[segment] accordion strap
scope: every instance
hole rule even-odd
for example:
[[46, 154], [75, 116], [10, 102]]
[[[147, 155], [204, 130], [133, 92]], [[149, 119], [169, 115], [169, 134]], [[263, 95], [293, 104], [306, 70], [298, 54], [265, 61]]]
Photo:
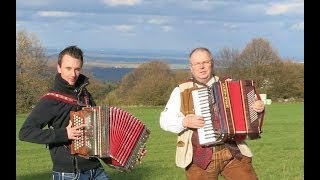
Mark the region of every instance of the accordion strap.
[[47, 93], [41, 97], [44, 98], [52, 98], [66, 103], [74, 105], [82, 105], [78, 100], [70, 96], [57, 92], [49, 92]]

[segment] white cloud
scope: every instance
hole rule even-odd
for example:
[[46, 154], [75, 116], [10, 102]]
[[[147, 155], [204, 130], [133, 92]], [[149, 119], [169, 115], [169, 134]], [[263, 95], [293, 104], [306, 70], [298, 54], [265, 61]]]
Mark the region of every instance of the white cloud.
[[228, 5], [228, 0], [227, 2], [223, 1], [204, 0], [192, 0], [191, 3], [186, 4], [183, 6], [186, 6], [192, 9], [202, 11], [209, 11], [215, 8], [223, 7], [224, 6]]
[[161, 26], [161, 29], [166, 32], [172, 31], [173, 27], [172, 29], [172, 26]]
[[271, 15], [277, 15], [289, 13], [303, 13], [304, 11], [304, 5], [303, 1], [293, 1], [291, 2], [277, 3], [271, 4], [271, 6], [266, 9], [266, 14]]
[[197, 25], [200, 25], [209, 24], [209, 21], [201, 20], [196, 20], [194, 21], [186, 21], [192, 23], [193, 23]]
[[50, 4], [53, 1], [51, 0], [27, 0], [29, 1], [21, 0], [17, 0], [16, 3], [22, 6], [27, 6], [34, 7], [46, 5]]
[[[38, 35], [43, 42], [45, 46], [63, 46], [71, 40], [76, 39], [83, 42], [84, 46], [93, 47], [137, 48], [136, 43], [139, 44], [139, 48], [162, 49], [176, 49], [183, 50], [188, 49], [195, 44], [204, 45], [213, 48], [228, 46], [239, 48], [243, 47], [252, 37], [261, 36], [267, 37], [279, 50], [281, 56], [292, 56], [303, 59], [303, 53], [300, 46], [303, 46], [304, 18], [304, 0], [250, 0], [246, 1], [232, 0], [119, 0], [79, 0], [75, 1], [53, 0], [16, 0], [16, 29], [25, 29]], [[196, 31], [198, 36], [193, 36]], [[158, 41], [156, 45], [151, 43]], [[168, 44], [168, 40], [173, 42]]]
[[120, 6], [122, 5], [131, 6], [139, 4], [143, 1], [141, 0], [102, 0], [103, 3], [109, 6]]
[[151, 24], [158, 24], [156, 25], [169, 24], [170, 23], [170, 19], [165, 17], [155, 17], [153, 18], [148, 20], [147, 22]]
[[75, 13], [68, 12], [58, 11], [40, 11], [36, 14], [42, 17], [67, 17], [74, 16], [77, 14]]
[[302, 30], [303, 32], [304, 28], [304, 22], [300, 22], [298, 23], [297, 23], [291, 26], [291, 29], [298, 30]]
[[112, 27], [121, 32], [123, 32], [128, 33], [133, 31], [134, 30], [134, 26], [130, 25], [116, 25], [112, 26]]
[[230, 30], [235, 29], [239, 26], [238, 25], [230, 23], [224, 23], [223, 26], [228, 29]]

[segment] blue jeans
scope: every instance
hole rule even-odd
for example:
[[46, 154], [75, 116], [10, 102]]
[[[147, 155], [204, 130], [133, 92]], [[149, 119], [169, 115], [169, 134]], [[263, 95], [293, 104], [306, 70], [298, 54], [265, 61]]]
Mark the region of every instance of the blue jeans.
[[81, 172], [73, 173], [58, 172], [54, 171], [52, 173], [52, 180], [108, 180], [108, 177], [103, 167], [99, 167], [97, 168]]

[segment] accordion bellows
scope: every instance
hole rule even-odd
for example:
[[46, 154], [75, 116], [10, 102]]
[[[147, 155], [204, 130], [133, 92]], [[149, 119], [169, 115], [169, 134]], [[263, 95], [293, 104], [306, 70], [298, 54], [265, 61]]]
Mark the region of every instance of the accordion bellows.
[[73, 140], [71, 144], [71, 154], [77, 154], [88, 158], [92, 157], [105, 158], [111, 158], [110, 166], [111, 166], [122, 171], [128, 171], [132, 170], [140, 158], [140, 154], [143, 149], [150, 134], [150, 130], [145, 126], [141, 120], [129, 113], [119, 108], [115, 107], [93, 106], [95, 107], [84, 107], [79, 111], [70, 111], [70, 117], [72, 126], [78, 126], [81, 124], [86, 124], [86, 126], [83, 130], [83, 133], [80, 140]]

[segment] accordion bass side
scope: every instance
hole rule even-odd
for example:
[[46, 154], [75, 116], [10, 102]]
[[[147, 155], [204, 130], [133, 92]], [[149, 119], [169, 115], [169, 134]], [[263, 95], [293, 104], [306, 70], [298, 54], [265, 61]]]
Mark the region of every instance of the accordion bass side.
[[73, 140], [70, 146], [71, 154], [77, 154], [88, 158], [92, 157], [103, 158], [111, 158], [111, 162], [108, 165], [122, 171], [131, 171], [139, 160], [141, 155], [140, 154], [143, 149], [150, 134], [150, 130], [137, 118], [131, 114], [119, 108], [115, 107], [93, 106], [95, 107], [84, 107], [79, 111], [70, 111], [70, 119], [73, 126], [78, 126], [82, 124], [86, 125], [82, 133], [81, 139], [77, 140]]

